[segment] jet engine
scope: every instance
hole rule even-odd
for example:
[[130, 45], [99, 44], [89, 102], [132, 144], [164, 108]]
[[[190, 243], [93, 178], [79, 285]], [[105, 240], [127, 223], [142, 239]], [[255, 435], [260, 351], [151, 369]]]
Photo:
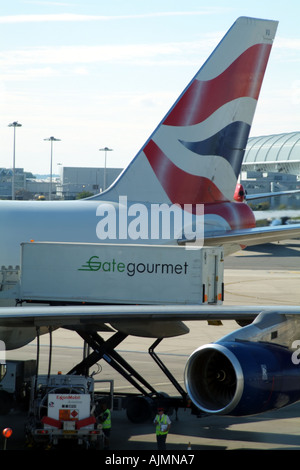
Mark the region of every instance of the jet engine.
[[185, 371], [185, 383], [188, 394], [195, 405], [201, 410], [208, 413], [238, 416], [255, 414], [279, 408], [300, 400], [300, 365], [294, 364], [292, 359], [293, 351], [283, 346], [267, 343], [243, 341], [213, 343], [202, 346], [192, 353], [187, 363]]

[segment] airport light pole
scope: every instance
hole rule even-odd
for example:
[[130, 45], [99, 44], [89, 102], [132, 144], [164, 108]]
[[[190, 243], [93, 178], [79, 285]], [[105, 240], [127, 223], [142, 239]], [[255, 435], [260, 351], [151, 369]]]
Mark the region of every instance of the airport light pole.
[[13, 127], [14, 129], [13, 148], [13, 166], [12, 185], [12, 200], [16, 199], [15, 198], [15, 155], [16, 137], [16, 128], [18, 127], [22, 127], [22, 124], [21, 124], [16, 121], [9, 124], [8, 127]]
[[106, 188], [106, 169], [107, 153], [108, 151], [112, 151], [114, 150], [107, 147], [103, 148], [98, 150], [100, 151], [104, 151], [105, 153], [105, 157], [104, 174], [104, 191]]
[[62, 139], [58, 139], [52, 136], [49, 138], [44, 139], [44, 141], [50, 141], [51, 143], [51, 147], [50, 164], [50, 177], [49, 194], [49, 200], [51, 200], [52, 194], [52, 170], [53, 152], [53, 142], [55, 141], [59, 141]]

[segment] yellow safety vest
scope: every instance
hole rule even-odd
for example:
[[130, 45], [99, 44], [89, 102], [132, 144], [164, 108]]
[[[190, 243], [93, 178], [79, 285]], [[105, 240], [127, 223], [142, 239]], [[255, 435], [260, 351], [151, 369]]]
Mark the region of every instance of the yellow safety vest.
[[167, 429], [164, 431], [161, 430], [161, 425], [168, 425], [167, 420], [167, 416], [164, 414], [160, 417], [158, 414], [155, 419], [157, 422], [156, 429], [156, 433], [157, 435], [161, 435], [168, 434], [168, 430]]
[[102, 422], [102, 416], [106, 413], [108, 414], [107, 418], [102, 423], [102, 427], [103, 429], [107, 429], [111, 428], [111, 413], [109, 409], [106, 409], [108, 410], [104, 410], [106, 411], [100, 415], [101, 420]]

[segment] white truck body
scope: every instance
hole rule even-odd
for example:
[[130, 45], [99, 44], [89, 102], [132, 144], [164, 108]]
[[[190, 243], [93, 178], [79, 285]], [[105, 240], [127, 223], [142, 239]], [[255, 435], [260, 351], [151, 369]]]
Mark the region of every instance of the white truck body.
[[208, 303], [219, 304], [223, 299], [223, 251], [221, 247], [162, 246], [140, 245], [122, 245], [73, 243], [36, 242], [32, 243], [23, 243], [21, 247], [21, 274], [18, 286], [18, 299], [45, 302], [49, 301], [78, 302], [112, 304], [202, 304]]

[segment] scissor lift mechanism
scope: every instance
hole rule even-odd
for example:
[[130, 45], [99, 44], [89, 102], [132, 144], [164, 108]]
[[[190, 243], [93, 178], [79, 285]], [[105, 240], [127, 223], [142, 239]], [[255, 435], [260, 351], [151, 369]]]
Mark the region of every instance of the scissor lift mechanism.
[[[130, 402], [128, 402], [127, 411], [128, 418], [133, 421], [147, 419], [148, 415], [158, 406], [163, 406], [169, 409], [175, 407], [176, 409], [187, 406], [187, 394], [175, 378], [154, 351], [162, 340], [158, 339], [151, 345], [148, 351], [152, 358], [180, 394], [180, 397], [168, 397], [164, 394], [159, 392], [136, 371], [115, 349], [128, 335], [118, 331], [105, 341], [98, 333], [77, 331], [78, 333], [93, 351], [88, 355], [78, 364], [69, 371], [68, 374], [76, 374], [83, 375], [87, 374], [88, 369], [102, 359], [104, 360], [115, 370], [133, 386], [138, 390], [140, 394], [130, 398]], [[135, 403], [136, 407], [132, 405]], [[134, 411], [136, 408], [138, 412]]]

